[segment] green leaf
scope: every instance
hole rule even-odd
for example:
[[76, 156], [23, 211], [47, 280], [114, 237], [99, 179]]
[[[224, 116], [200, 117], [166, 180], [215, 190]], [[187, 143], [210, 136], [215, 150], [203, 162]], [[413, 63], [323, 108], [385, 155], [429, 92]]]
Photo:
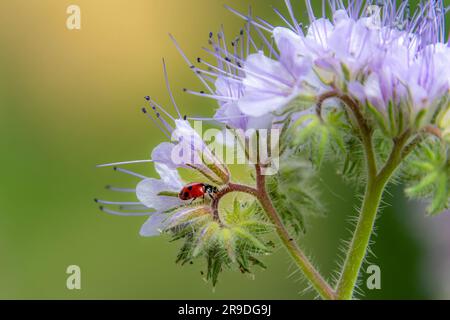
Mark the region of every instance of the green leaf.
[[234, 227], [233, 230], [237, 235], [252, 245], [256, 248], [261, 250], [261, 251], [265, 252], [269, 251], [265, 244], [264, 244], [254, 236], [250, 233], [245, 230], [245, 229], [238, 227]]
[[449, 194], [448, 182], [448, 178], [444, 175], [440, 175], [437, 179], [436, 184], [436, 189], [431, 205], [429, 206], [429, 210], [430, 214], [434, 215], [439, 213], [446, 209], [447, 207], [448, 200]]
[[305, 216], [313, 216], [323, 213], [324, 209], [319, 197], [315, 182], [315, 176], [316, 172], [311, 163], [305, 159], [302, 153], [289, 150], [280, 159], [280, 167], [278, 173], [275, 175], [267, 177], [267, 188], [271, 199], [275, 207], [279, 213], [284, 224], [297, 235], [305, 233]]
[[250, 203], [244, 202], [236, 197], [231, 204], [231, 210], [221, 212], [221, 221], [214, 221], [210, 211], [200, 208], [192, 208], [182, 218], [178, 217], [176, 224], [167, 231], [173, 234], [172, 241], [184, 239], [183, 245], [177, 256], [177, 263], [185, 264], [201, 257], [206, 258], [207, 270], [206, 280], [210, 280], [215, 287], [222, 271], [234, 266], [246, 273], [250, 272], [253, 266], [265, 266], [256, 256], [265, 255], [270, 252], [266, 244], [267, 240], [263, 239], [263, 235], [273, 231], [273, 226], [265, 220], [261, 214], [261, 209], [256, 201]]
[[435, 170], [421, 179], [419, 183], [414, 186], [410, 187], [406, 189], [407, 194], [412, 197], [416, 196], [420, 196], [420, 195], [425, 193], [426, 189], [431, 187], [436, 181], [439, 177], [439, 171]]
[[328, 130], [322, 126], [319, 141], [317, 153], [317, 163], [319, 168], [322, 163], [328, 144], [329, 140], [328, 138], [329, 136]]
[[216, 286], [220, 272], [223, 270], [224, 265], [226, 265], [226, 261], [220, 256], [223, 255], [223, 254], [220, 249], [216, 248], [212, 248], [208, 253], [207, 258], [207, 280], [211, 280], [214, 287], [215, 286]]
[[221, 241], [223, 246], [227, 252], [228, 256], [231, 260], [232, 262], [236, 262], [235, 243], [235, 238], [232, 233], [230, 229], [224, 228], [226, 229], [222, 229], [219, 235]]
[[345, 146], [345, 136], [349, 128], [345, 118], [345, 112], [335, 107], [327, 106], [326, 110], [322, 110], [322, 119], [319, 118], [317, 114], [308, 114], [301, 117], [291, 126], [290, 134], [293, 138], [290, 144], [290, 149], [295, 149], [299, 147], [306, 148], [310, 151], [311, 159], [318, 168], [330, 152], [331, 149], [334, 154], [334, 149], [338, 149], [342, 153], [346, 153]]
[[406, 194], [412, 198], [423, 199], [429, 199], [430, 203], [427, 209], [429, 214], [434, 215], [442, 212], [449, 206], [450, 184], [450, 170], [449, 149], [445, 142], [433, 137], [428, 139], [425, 143], [420, 144], [410, 159], [408, 158], [403, 169], [405, 179], [409, 180], [409, 185], [406, 189]]

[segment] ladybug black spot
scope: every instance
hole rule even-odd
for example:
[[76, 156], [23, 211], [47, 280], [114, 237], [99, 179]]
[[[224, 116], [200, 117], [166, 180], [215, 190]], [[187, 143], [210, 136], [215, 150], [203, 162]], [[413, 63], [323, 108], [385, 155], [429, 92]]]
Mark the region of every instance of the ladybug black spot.
[[189, 185], [188, 190], [192, 190], [192, 186], [190, 186]]
[[189, 193], [188, 192], [184, 192], [183, 196], [185, 197], [183, 198], [188, 198], [189, 197]]

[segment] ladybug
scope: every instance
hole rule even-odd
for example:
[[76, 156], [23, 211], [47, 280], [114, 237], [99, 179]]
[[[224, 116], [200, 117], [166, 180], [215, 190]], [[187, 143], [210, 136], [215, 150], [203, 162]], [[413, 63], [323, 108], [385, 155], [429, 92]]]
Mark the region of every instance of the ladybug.
[[178, 196], [182, 200], [187, 200], [192, 199], [193, 202], [196, 198], [202, 197], [204, 199], [206, 194], [213, 198], [213, 194], [217, 193], [218, 192], [218, 188], [204, 183], [191, 183], [186, 185], [181, 189], [181, 190]]

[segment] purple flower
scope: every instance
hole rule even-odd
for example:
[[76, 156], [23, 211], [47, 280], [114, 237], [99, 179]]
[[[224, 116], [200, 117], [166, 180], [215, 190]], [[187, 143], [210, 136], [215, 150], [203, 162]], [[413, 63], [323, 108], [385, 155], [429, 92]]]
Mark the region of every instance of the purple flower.
[[[190, 223], [190, 218], [201, 216], [212, 216], [209, 204], [199, 201], [188, 203], [180, 199], [178, 195], [185, 184], [179, 176], [178, 168], [185, 168], [200, 174], [209, 182], [219, 186], [227, 184], [230, 178], [228, 168], [222, 164], [206, 145], [199, 134], [191, 126], [186, 116], [182, 116], [171, 94], [170, 94], [176, 111], [179, 117], [173, 117], [167, 110], [156, 103], [149, 96], [144, 99], [149, 102], [150, 109], [143, 107], [143, 111], [171, 142], [162, 142], [153, 149], [151, 159], [107, 164], [102, 166], [115, 166], [115, 170], [140, 178], [141, 180], [137, 185], [136, 189], [114, 188], [109, 189], [124, 192], [135, 192], [139, 202], [118, 202], [95, 200], [104, 205], [100, 209], [111, 214], [129, 216], [150, 216], [139, 231], [142, 236], [155, 236], [166, 230], [183, 223]], [[153, 162], [160, 179], [150, 178], [118, 166], [128, 164], [142, 163]], [[104, 206], [120, 206], [118, 212]], [[131, 209], [138, 212], [129, 212]]]
[[[273, 123], [276, 119], [273, 115], [267, 114], [260, 115], [247, 112], [243, 112], [239, 105], [245, 95], [244, 91], [246, 88], [245, 81], [246, 60], [253, 60], [258, 65], [257, 57], [261, 54], [252, 52], [259, 51], [250, 35], [250, 24], [247, 24], [245, 28], [241, 30], [240, 35], [232, 41], [232, 48], [228, 47], [225, 40], [225, 36], [222, 30], [217, 34], [217, 39], [211, 32], [209, 40], [212, 50], [205, 49], [216, 60], [216, 64], [212, 64], [200, 58], [196, 60], [207, 68], [204, 70], [194, 65], [186, 56], [176, 41], [172, 38], [181, 54], [192, 70], [205, 86], [205, 91], [198, 92], [186, 89], [185, 92], [203, 97], [210, 98], [217, 100], [219, 106], [213, 118], [191, 118], [201, 120], [213, 120], [222, 125], [235, 129], [241, 129], [246, 132], [249, 129], [268, 129], [272, 127]], [[262, 59], [266, 60], [263, 55]]]
[[[120, 188], [108, 186], [110, 190], [123, 193], [136, 193], [139, 202], [110, 201], [95, 199], [96, 202], [101, 204], [100, 209], [109, 214], [123, 216], [146, 216], [149, 217], [142, 227], [140, 233], [143, 236], [152, 236], [157, 235], [165, 229], [167, 217], [165, 211], [178, 208], [182, 206], [182, 201], [176, 197], [181, 188], [182, 184], [177, 172], [162, 164], [155, 164], [155, 168], [161, 178], [157, 179], [147, 177], [129, 170], [117, 167], [113, 168], [117, 171], [142, 179], [138, 184], [136, 189]], [[147, 160], [142, 161], [134, 161], [126, 163], [148, 162]], [[111, 206], [118, 207], [118, 209], [111, 208]]]
[[[164, 73], [176, 116], [172, 115], [150, 98], [146, 96], [149, 106], [142, 110], [166, 136], [168, 140], [155, 147], [149, 160], [135, 161], [126, 163], [153, 162], [161, 179], [152, 179], [122, 168], [116, 169], [142, 179], [135, 190], [115, 188], [119, 191], [136, 192], [139, 202], [121, 202], [97, 201], [105, 205], [118, 205], [126, 210], [137, 209], [143, 212], [126, 213], [103, 208], [108, 213], [128, 215], [150, 215], [140, 233], [144, 235], [153, 235], [166, 227], [167, 212], [178, 212], [171, 217], [171, 225], [176, 224], [176, 217], [183, 217], [185, 212], [178, 207], [183, 203], [176, 196], [183, 184], [177, 172], [178, 168], [193, 170], [215, 185], [226, 185], [230, 179], [228, 168], [214, 155], [189, 121], [194, 120], [212, 120], [224, 127], [247, 130], [280, 127], [283, 119], [297, 119], [300, 115], [311, 112], [324, 95], [337, 99], [344, 96], [358, 102], [359, 106], [380, 114], [387, 124], [399, 115], [416, 125], [418, 116], [422, 114], [420, 126], [437, 120], [445, 133], [449, 131], [447, 112], [433, 120], [450, 93], [450, 47], [445, 35], [444, 17], [449, 8], [444, 8], [442, 0], [421, 2], [412, 16], [406, 0], [397, 6], [395, 0], [383, 1], [384, 6], [374, 6], [372, 1], [351, 1], [346, 7], [341, 0], [329, 0], [332, 19], [315, 17], [310, 1], [306, 2], [310, 23], [306, 29], [296, 20], [290, 1], [286, 0], [289, 18], [284, 17], [277, 9], [277, 14], [287, 26], [274, 26], [262, 19], [257, 19], [230, 9], [248, 22], [228, 47], [223, 30], [208, 38], [212, 49], [206, 49], [216, 63], [197, 58], [197, 62], [206, 68], [202, 69], [192, 63], [175, 43], [186, 62], [205, 87], [200, 92], [184, 89], [189, 93], [216, 100], [219, 105], [212, 118], [187, 117], [182, 115], [171, 93], [167, 73], [164, 64]], [[323, 106], [339, 104], [338, 100], [328, 99]]]
[[215, 183], [224, 184], [229, 181], [230, 175], [227, 168], [209, 149], [198, 133], [195, 131], [187, 120], [179, 119], [174, 119], [175, 128], [171, 130], [171, 140], [174, 142], [164, 142], [155, 147], [152, 153], [152, 160], [157, 163], [163, 163], [171, 169], [180, 168], [189, 168], [197, 170], [206, 176]]
[[[162, 212], [172, 208], [184, 204], [177, 196], [184, 184], [181, 179], [177, 171], [178, 170], [171, 169], [164, 164], [155, 162], [155, 169], [160, 177], [160, 179], [148, 178], [139, 182], [136, 188], [136, 195], [140, 202], [148, 208], [152, 208], [158, 212]], [[174, 196], [159, 195], [164, 192], [174, 193], [176, 195]]]
[[[122, 192], [135, 192], [139, 202], [114, 202], [95, 199], [97, 203], [102, 203], [101, 210], [109, 214], [125, 216], [148, 216], [147, 220], [141, 228], [140, 235], [145, 236], [155, 236], [169, 228], [171, 228], [181, 223], [189, 223], [189, 219], [184, 219], [188, 216], [203, 215], [211, 214], [210, 206], [202, 202], [188, 203], [179, 199], [178, 195], [180, 191], [186, 183], [180, 178], [177, 168], [172, 168], [168, 165], [158, 161], [154, 161], [155, 168], [160, 178], [149, 178], [125, 169], [115, 167], [116, 170], [142, 179], [137, 185], [136, 189], [129, 189], [108, 187], [109, 189]], [[162, 149], [167, 147], [171, 144], [161, 144], [154, 150], [159, 149], [156, 154], [163, 153]], [[116, 211], [104, 206], [119, 205], [122, 211]], [[137, 212], [129, 212], [126, 210], [137, 210]], [[137, 162], [148, 162], [147, 160]], [[127, 163], [136, 163], [135, 161]]]
[[421, 50], [417, 57], [412, 61], [405, 80], [408, 93], [410, 96], [412, 108], [417, 111], [426, 108], [430, 108], [447, 93], [448, 95], [450, 88], [450, 48], [442, 44], [430, 45]]
[[234, 100], [228, 101], [219, 101], [219, 107], [214, 115], [214, 119], [234, 129], [241, 129], [245, 131], [249, 129], [261, 129], [270, 128], [274, 119], [272, 115], [269, 114], [261, 116], [250, 116], [243, 113], [239, 107], [238, 102], [243, 95], [244, 84], [241, 82], [231, 81], [227, 77], [219, 76], [215, 82], [216, 94], [220, 96], [228, 96]]
[[238, 103], [239, 109], [244, 113], [253, 116], [262, 116], [277, 110], [286, 105], [307, 90], [304, 82], [302, 81], [310, 69], [308, 65], [310, 64], [309, 59], [284, 59], [277, 61], [266, 57], [263, 52], [259, 52], [248, 57], [245, 64], [246, 77], [243, 81], [245, 88], [245, 93]]
[[148, 208], [156, 210], [148, 219], [141, 228], [140, 233], [141, 236], [153, 236], [158, 235], [166, 229], [178, 224], [187, 215], [196, 212], [201, 212], [203, 215], [209, 207], [202, 204], [188, 205], [178, 198], [178, 194], [185, 183], [181, 179], [177, 171], [161, 163], [155, 163], [155, 168], [159, 175], [160, 179], [149, 178], [145, 179], [138, 183], [136, 190], [137, 197], [142, 204]]
[[[450, 50], [445, 38], [445, 27], [444, 18], [448, 8], [444, 8], [442, 1], [428, 1], [420, 3], [415, 13], [411, 16], [409, 6], [406, 0], [397, 6], [396, 1], [385, 0], [381, 6], [373, 5], [371, 1], [354, 1], [345, 7], [341, 1], [329, 1], [333, 19], [316, 18], [309, 0], [307, 6], [310, 24], [305, 33], [296, 19], [289, 1], [286, 1], [290, 17], [289, 19], [276, 12], [285, 22], [287, 27], [273, 26], [261, 19], [255, 21], [252, 17], [233, 11], [245, 19], [255, 28], [268, 49], [249, 55], [245, 60], [240, 62], [239, 77], [243, 86], [239, 88], [240, 95], [237, 104], [241, 113], [252, 116], [262, 116], [279, 112], [286, 109], [299, 111], [312, 106], [323, 93], [332, 92], [344, 95], [348, 94], [363, 105], [369, 103], [385, 116], [388, 106], [392, 105], [396, 112], [403, 112], [413, 120], [419, 110], [428, 109], [430, 119], [440, 100], [449, 93], [450, 84]], [[272, 47], [263, 32], [268, 32], [276, 45]], [[232, 74], [225, 73], [230, 79]]]

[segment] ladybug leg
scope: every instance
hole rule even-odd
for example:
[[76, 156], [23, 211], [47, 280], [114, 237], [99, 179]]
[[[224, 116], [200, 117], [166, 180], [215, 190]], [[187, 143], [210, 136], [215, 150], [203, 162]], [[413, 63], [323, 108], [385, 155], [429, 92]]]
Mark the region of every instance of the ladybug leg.
[[191, 202], [190, 201], [189, 205], [193, 203], [196, 199], [197, 198], [193, 198]]

